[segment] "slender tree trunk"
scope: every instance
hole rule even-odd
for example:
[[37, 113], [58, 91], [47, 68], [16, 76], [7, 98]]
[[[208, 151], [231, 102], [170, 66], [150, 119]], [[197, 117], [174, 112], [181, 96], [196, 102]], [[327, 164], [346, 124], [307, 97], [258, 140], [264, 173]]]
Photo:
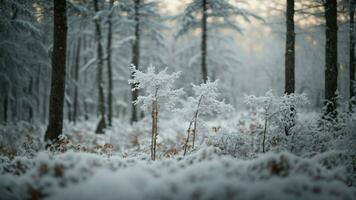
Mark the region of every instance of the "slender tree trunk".
[[111, 56], [112, 36], [112, 14], [111, 10], [114, 2], [114, 0], [110, 0], [110, 12], [108, 16], [108, 27], [107, 50], [107, 57], [108, 77], [108, 125], [111, 126], [112, 126], [113, 108], [112, 104], [113, 100], [113, 80], [112, 69]]
[[336, 103], [337, 79], [338, 75], [337, 62], [337, 47], [338, 49], [337, 42], [337, 33], [338, 29], [337, 22], [337, 0], [326, 0], [324, 4], [325, 12], [326, 25], [326, 29], [325, 34], [326, 32], [325, 59], [325, 101], [326, 99], [325, 106], [326, 104], [325, 116], [329, 115], [332, 117], [336, 117], [336, 107], [337, 107]]
[[31, 122], [33, 121], [34, 114], [33, 111], [33, 105], [34, 107], [33, 102], [34, 102], [33, 99], [34, 99], [33, 94], [33, 79], [31, 76], [30, 79], [28, 89], [28, 97], [29, 101], [27, 102], [28, 112], [28, 121]]
[[40, 108], [41, 104], [40, 100], [41, 88], [41, 66], [38, 66], [38, 69], [36, 77], [36, 118], [39, 122], [41, 118], [40, 119], [41, 113], [41, 106]]
[[[100, 117], [100, 119], [97, 128], [95, 132], [98, 134], [103, 134], [106, 126], [105, 117], [105, 109], [103, 85], [102, 77], [103, 69], [103, 50], [101, 42], [101, 33], [100, 22], [98, 18], [94, 19], [95, 24], [95, 28], [97, 47], [97, 59], [98, 57], [97, 66], [97, 75], [98, 95], [98, 106]], [[94, 8], [96, 13], [99, 12], [98, 1], [99, 0], [94, 0]]]
[[158, 88], [156, 88], [155, 94], [155, 98], [152, 103], [152, 111], [151, 115], [152, 117], [152, 133], [151, 150], [151, 159], [154, 160], [155, 160], [156, 156], [157, 136], [158, 134], [158, 105], [157, 98]]
[[294, 0], [287, 0], [286, 24], [287, 29], [286, 36], [286, 40], [285, 61], [285, 92], [286, 94], [290, 94], [295, 92], [295, 41], [294, 20]]
[[268, 112], [266, 109], [265, 118], [264, 129], [263, 133], [262, 148], [263, 153], [265, 153], [265, 148], [266, 134], [267, 130], [268, 116]]
[[[86, 99], [87, 94], [87, 90], [83, 90], [82, 95], [84, 111], [84, 119], [87, 120], [89, 119], [88, 107]], [[84, 36], [83, 39], [83, 46], [84, 52], [87, 52], [88, 46], [90, 47], [89, 41], [90, 42], [88, 37], [86, 36]], [[88, 84], [87, 83], [87, 71], [85, 71], [84, 74], [84, 85]], [[88, 56], [87, 53], [85, 53], [84, 58], [84, 63], [86, 64], [88, 60]], [[84, 96], [83, 94], [84, 92]]]
[[75, 80], [74, 87], [74, 103], [73, 114], [73, 118], [74, 124], [76, 124], [78, 112], [78, 94], [79, 76], [79, 72], [80, 58], [81, 42], [81, 38], [79, 37], [78, 39], [76, 51], [75, 69], [74, 76]]
[[66, 76], [65, 95], [65, 104], [67, 107], [67, 118], [69, 122], [72, 122], [72, 110], [71, 93], [71, 87], [72, 73], [72, 68], [73, 66], [71, 60], [73, 56], [72, 55], [73, 50], [72, 47], [73, 45], [69, 44], [71, 45], [67, 46], [66, 66]]
[[3, 118], [4, 124], [7, 124], [8, 119], [7, 115], [8, 117], [8, 94], [7, 90], [5, 94], [4, 92], [5, 96], [3, 102], [3, 114], [4, 114]]
[[[140, 20], [139, 22], [140, 17], [139, 12], [140, 0], [135, 0], [135, 14], [134, 18], [135, 22], [135, 40], [133, 41], [132, 52], [132, 62], [131, 62], [138, 70], [139, 66], [140, 48]], [[137, 112], [137, 107], [133, 102], [137, 100], [139, 91], [136, 89], [134, 90], [132, 90], [132, 103], [131, 123], [138, 121]], [[131, 78], [135, 77], [134, 76], [134, 73], [132, 71]], [[132, 89], [134, 89], [136, 87], [133, 83], [132, 85]]]
[[207, 65], [206, 61], [207, 57], [207, 0], [203, 0], [202, 3], [203, 3], [202, 18], [202, 32], [201, 51], [201, 57], [202, 61], [201, 62], [203, 81], [205, 84], [208, 78]]
[[350, 0], [350, 4], [349, 21], [350, 19], [349, 28], [349, 45], [350, 43], [349, 50], [349, 66], [350, 80], [349, 84], [350, 100], [350, 111], [352, 108], [353, 104], [355, 104], [355, 100], [352, 98], [356, 96], [355, 95], [354, 87], [353, 87], [355, 83], [355, 43], [356, 43], [354, 35], [355, 35], [355, 31], [354, 14], [354, 10], [355, 2], [354, 0]]
[[66, 0], [55, 0], [54, 3], [54, 29], [53, 34], [54, 34], [52, 66], [52, 76], [50, 97], [49, 110], [49, 122], [48, 127], [46, 131], [45, 138], [46, 142], [47, 140], [54, 141], [58, 139], [58, 136], [62, 134], [63, 122], [63, 114], [65, 82], [65, 71], [66, 53], [67, 31], [66, 3]]
[[42, 110], [43, 108], [42, 117], [43, 123], [46, 123], [47, 116], [47, 112], [48, 106], [47, 107], [48, 101], [48, 95], [46, 91], [47, 91], [47, 87], [48, 86], [44, 85], [43, 99]]

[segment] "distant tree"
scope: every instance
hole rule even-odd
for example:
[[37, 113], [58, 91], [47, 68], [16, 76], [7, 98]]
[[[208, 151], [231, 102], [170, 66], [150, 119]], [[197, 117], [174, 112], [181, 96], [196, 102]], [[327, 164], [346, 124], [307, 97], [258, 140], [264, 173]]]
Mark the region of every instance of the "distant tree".
[[337, 44], [338, 40], [337, 35], [338, 30], [337, 19], [337, 0], [324, 0], [323, 5], [325, 10], [324, 14], [326, 23], [325, 36], [326, 34], [325, 55], [325, 107], [325, 116], [329, 115], [332, 117], [336, 117], [336, 110], [337, 104], [336, 99], [338, 71], [337, 62], [338, 61], [337, 52], [338, 45]]
[[294, 0], [287, 0], [286, 13], [286, 25], [287, 29], [286, 34], [285, 65], [285, 93], [288, 94], [294, 93], [295, 89], [295, 41], [294, 20]]
[[101, 41], [101, 36], [100, 17], [98, 14], [99, 11], [98, 0], [93, 0], [94, 6], [94, 10], [96, 14], [94, 18], [95, 28], [95, 35], [97, 46], [97, 76], [98, 96], [98, 108], [100, 116], [99, 122], [98, 124], [95, 132], [98, 134], [103, 134], [106, 126], [105, 115], [105, 110], [104, 93], [103, 82], [102, 78], [103, 70], [103, 49]]
[[62, 133], [63, 123], [63, 111], [64, 101], [65, 83], [66, 53], [67, 31], [66, 3], [66, 0], [55, 0], [54, 3], [54, 20], [53, 47], [52, 70], [52, 77], [50, 97], [49, 110], [49, 123], [46, 131], [45, 138], [46, 141], [53, 141], [57, 140]]
[[[128, 0], [122, 2], [124, 12], [122, 13], [127, 13], [128, 20], [134, 22], [129, 24], [129, 31], [132, 27], [134, 31], [130, 32], [130, 33], [132, 43], [131, 55], [132, 57], [130, 64], [135, 66], [139, 69], [141, 68], [140, 65], [147, 65], [153, 63], [157, 64], [162, 62], [156, 62], [161, 59], [158, 50], [161, 45], [162, 47], [163, 35], [160, 30], [164, 27], [160, 24], [162, 20], [158, 10], [159, 6], [158, 1], [140, 0], [134, 0], [126, 1]], [[136, 105], [132, 104], [131, 115], [131, 123], [139, 120], [138, 111]], [[137, 98], [139, 94], [139, 90], [133, 90], [131, 99], [133, 103]], [[155, 49], [150, 49], [155, 46]], [[135, 74], [131, 74], [131, 78], [132, 76]]]
[[344, 7], [346, 7], [348, 12], [349, 18], [349, 83], [350, 103], [350, 108], [351, 110], [354, 104], [355, 106], [356, 101], [355, 96], [355, 67], [356, 63], [355, 54], [355, 46], [356, 42], [355, 33], [355, 26], [354, 17], [356, 5], [356, 1], [354, 0], [344, 0], [343, 3]]
[[[201, 63], [202, 79], [205, 84], [208, 78], [207, 58], [208, 36], [208, 31], [215, 28], [220, 29], [226, 28], [235, 30], [241, 33], [241, 30], [235, 23], [234, 19], [238, 16], [242, 16], [248, 22], [250, 17], [261, 19], [261, 18], [254, 14], [246, 10], [237, 7], [233, 5], [227, 0], [193, 0], [185, 9], [183, 15], [182, 13], [181, 25], [176, 36], [180, 36], [187, 33], [189, 30], [199, 28], [201, 29]], [[214, 20], [208, 21], [209, 18], [216, 19], [220, 20]]]
[[108, 125], [111, 126], [112, 126], [113, 109], [113, 82], [112, 63], [111, 57], [112, 45], [112, 12], [114, 0], [110, 0], [109, 5], [109, 12], [107, 20], [108, 26], [107, 45], [106, 51], [107, 55], [108, 78], [108, 98], [107, 96], [108, 104]]
[[76, 53], [75, 60], [74, 78], [75, 79], [74, 86], [74, 100], [73, 115], [73, 119], [74, 123], [76, 123], [78, 115], [78, 96], [79, 78], [79, 73], [80, 59], [81, 41], [81, 37], [79, 37], [77, 41]]
[[[50, 73], [51, 63], [47, 47], [52, 44], [48, 39], [50, 34], [43, 34], [44, 31], [51, 32], [49, 27], [52, 26], [51, 19], [45, 10], [42, 12], [36, 12], [33, 4], [36, 3], [37, 8], [46, 8], [51, 2], [39, 0], [34, 1], [14, 0], [0, 0], [1, 7], [0, 12], [0, 94], [0, 112], [2, 112], [0, 119], [4, 122], [22, 120], [28, 121], [37, 120], [48, 109], [41, 109], [40, 98], [45, 92], [47, 97], [47, 85], [50, 85]], [[41, 21], [37, 20], [37, 17], [41, 18]], [[47, 105], [47, 101], [42, 103]]]

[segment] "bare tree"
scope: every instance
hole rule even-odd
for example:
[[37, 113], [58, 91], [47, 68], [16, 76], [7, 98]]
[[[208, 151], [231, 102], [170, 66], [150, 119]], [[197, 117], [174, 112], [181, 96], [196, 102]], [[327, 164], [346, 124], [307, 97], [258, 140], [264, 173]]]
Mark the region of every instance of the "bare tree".
[[[101, 35], [100, 20], [97, 16], [94, 20], [95, 26], [95, 34], [97, 46], [97, 76], [98, 96], [98, 108], [100, 116], [99, 122], [98, 124], [95, 132], [98, 134], [103, 134], [106, 126], [105, 117], [105, 110], [104, 95], [104, 91], [102, 78], [103, 70], [103, 48], [101, 42]], [[99, 13], [98, 0], [93, 0], [95, 13]]]
[[53, 141], [57, 140], [58, 136], [62, 134], [63, 122], [64, 91], [65, 87], [66, 50], [67, 34], [67, 28], [66, 5], [66, 0], [55, 0], [54, 3], [54, 24], [53, 39], [54, 37], [53, 46], [52, 69], [52, 76], [50, 97], [49, 112], [49, 123], [46, 131], [45, 138], [46, 142], [47, 140]]
[[202, 3], [202, 35], [201, 48], [202, 70], [203, 82], [206, 83], [208, 77], [207, 70], [206, 62], [207, 56], [207, 0], [203, 0]]
[[294, 0], [287, 0], [286, 25], [287, 29], [286, 36], [286, 40], [285, 61], [285, 93], [288, 94], [294, 93], [295, 89], [295, 41], [294, 20]]
[[326, 100], [325, 104], [326, 106], [325, 115], [331, 115], [332, 117], [336, 117], [336, 102], [337, 80], [338, 75], [337, 62], [337, 33], [338, 29], [337, 22], [337, 0], [325, 0], [324, 3], [326, 26], [325, 32], [326, 36], [325, 53], [325, 100]]
[[355, 96], [355, 91], [354, 87], [355, 81], [355, 43], [356, 43], [355, 39], [355, 25], [354, 20], [355, 4], [355, 0], [349, 0], [349, 66], [350, 80], [349, 84], [350, 98], [351, 100], [350, 105], [350, 109], [352, 108], [352, 104], [355, 104], [355, 100], [353, 99]]
[[74, 84], [74, 102], [73, 115], [73, 119], [75, 125], [76, 123], [78, 112], [78, 91], [79, 77], [79, 73], [80, 57], [81, 43], [81, 39], [79, 36], [77, 43], [76, 54], [75, 61], [74, 78], [75, 79]]
[[[112, 36], [112, 11], [110, 10], [109, 13], [107, 21], [108, 25], [107, 45], [107, 50], [106, 48], [107, 53], [107, 57], [108, 77], [108, 100], [108, 125], [111, 126], [112, 126], [113, 109], [112, 105], [113, 97], [113, 84], [112, 65], [111, 56]], [[114, 1], [115, 0], [110, 0], [110, 9], [112, 9]]]

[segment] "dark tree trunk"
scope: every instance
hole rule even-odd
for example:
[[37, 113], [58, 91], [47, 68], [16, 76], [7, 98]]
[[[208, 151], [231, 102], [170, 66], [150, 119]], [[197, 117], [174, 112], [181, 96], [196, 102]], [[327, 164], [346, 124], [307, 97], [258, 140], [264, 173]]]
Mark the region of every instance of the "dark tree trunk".
[[203, 82], [206, 83], [208, 78], [207, 65], [206, 61], [207, 57], [207, 0], [203, 0], [202, 3], [203, 3], [202, 18], [202, 32], [201, 51], [201, 59], [202, 74]]
[[326, 105], [325, 116], [329, 115], [332, 117], [336, 117], [336, 103], [337, 79], [338, 75], [337, 62], [337, 33], [338, 29], [337, 22], [337, 0], [326, 0], [324, 4], [325, 11], [326, 29], [325, 33], [326, 33], [325, 57], [325, 107]]
[[36, 118], [39, 122], [40, 121], [41, 111], [41, 106], [40, 108], [41, 104], [40, 100], [41, 88], [41, 66], [38, 66], [38, 69], [36, 77]]
[[34, 99], [33, 94], [33, 79], [31, 76], [30, 79], [28, 89], [28, 97], [29, 101], [27, 102], [28, 112], [28, 121], [31, 122], [33, 121], [33, 105], [34, 107], [33, 102], [34, 102], [33, 99]]
[[74, 45], [70, 45], [68, 46], [67, 47], [66, 66], [66, 76], [65, 95], [65, 104], [67, 107], [67, 118], [69, 122], [72, 122], [72, 110], [71, 93], [72, 93], [71, 88], [72, 90], [71, 86], [72, 70], [73, 67], [72, 62], [71, 60], [73, 56], [72, 55], [73, 50], [72, 47]]
[[[97, 47], [97, 59], [98, 57], [97, 64], [97, 75], [98, 95], [98, 106], [100, 117], [100, 119], [95, 132], [98, 134], [103, 134], [106, 126], [105, 117], [105, 111], [104, 94], [103, 83], [102, 79], [103, 69], [103, 50], [101, 42], [101, 34], [100, 21], [97, 17], [94, 21], [95, 23], [95, 28]], [[99, 12], [98, 1], [94, 0], [94, 9], [96, 13]]]
[[[133, 65], [137, 68], [139, 67], [140, 47], [140, 23], [139, 19], [140, 17], [139, 12], [140, 0], [135, 0], [135, 14], [134, 18], [135, 22], [135, 40], [133, 41], [132, 52], [132, 65]], [[134, 121], [135, 123], [138, 119], [137, 114], [137, 107], [133, 102], [137, 100], [138, 96], [138, 90], [133, 90], [132, 93], [132, 102], [131, 121], [131, 125]], [[131, 76], [132, 79], [134, 77], [134, 73], [132, 73]], [[136, 85], [132, 84], [132, 89], [136, 87], [134, 86]]]
[[42, 115], [42, 119], [43, 123], [46, 123], [47, 116], [48, 102], [48, 100], [47, 87], [45, 84], [43, 90], [44, 90], [43, 94], [43, 98], [42, 102], [43, 100], [42, 108], [43, 110]]
[[7, 119], [8, 113], [8, 94], [7, 90], [5, 94], [4, 92], [5, 95], [3, 103], [3, 114], [4, 114], [3, 118], [4, 124], [7, 124], [8, 118]]
[[74, 80], [75, 78], [74, 87], [74, 101], [73, 114], [73, 118], [74, 124], [76, 124], [78, 112], [78, 93], [79, 77], [79, 73], [80, 57], [81, 39], [79, 36], [76, 51], [75, 69], [74, 74]]
[[286, 40], [285, 61], [285, 92], [286, 94], [290, 94], [295, 92], [295, 41], [294, 20], [294, 0], [287, 0], [286, 24], [287, 29], [286, 36]]
[[66, 3], [66, 0], [55, 0], [54, 3], [54, 14], [53, 47], [52, 70], [52, 76], [50, 96], [49, 111], [49, 122], [48, 127], [46, 131], [45, 138], [46, 141], [50, 140], [53, 141], [57, 140], [58, 136], [62, 134], [63, 122], [63, 114], [65, 82], [65, 71], [66, 53], [67, 31]]
[[350, 80], [349, 84], [350, 98], [350, 109], [352, 109], [352, 105], [356, 104], [355, 103], [355, 99], [353, 99], [355, 96], [354, 86], [355, 82], [355, 43], [356, 43], [354, 35], [355, 33], [354, 14], [354, 10], [355, 2], [354, 0], [350, 0], [350, 5], [349, 20], [349, 41], [349, 66]]
[[[86, 99], [86, 97], [87, 93], [86, 95], [86, 90], [82, 90], [85, 91], [85, 92], [84, 96], [82, 92], [83, 98], [82, 96], [83, 100], [84, 114], [84, 119], [87, 120], [89, 119], [88, 107]], [[90, 47], [89, 41], [90, 42], [89, 38], [86, 36], [84, 36], [83, 39], [83, 48], [85, 52], [87, 51], [88, 47]], [[85, 70], [84, 75], [84, 85], [88, 84], [87, 83], [87, 73]], [[84, 63], [86, 64], [88, 60], [88, 57], [87, 52], [84, 56]]]
[[[113, 98], [113, 84], [111, 56], [112, 36], [112, 16], [111, 9], [110, 12], [108, 16], [108, 25], [107, 52], [107, 57], [108, 77], [108, 125], [111, 126], [112, 126], [113, 108], [112, 104]], [[110, 10], [113, 6], [114, 0], [110, 0]]]

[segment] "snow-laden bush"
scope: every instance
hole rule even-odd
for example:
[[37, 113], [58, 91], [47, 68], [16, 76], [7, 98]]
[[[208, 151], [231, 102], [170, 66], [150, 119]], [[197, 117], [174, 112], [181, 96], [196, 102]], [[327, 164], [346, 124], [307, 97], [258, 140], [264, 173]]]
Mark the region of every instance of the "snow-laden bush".
[[180, 112], [181, 112], [185, 119], [190, 119], [187, 134], [186, 140], [184, 146], [184, 154], [186, 153], [188, 146], [190, 135], [192, 135], [192, 148], [194, 148], [195, 140], [196, 135], [198, 131], [198, 126], [204, 123], [203, 117], [212, 116], [218, 114], [229, 114], [233, 111], [233, 107], [230, 105], [225, 103], [224, 100], [219, 100], [220, 95], [221, 95], [218, 89], [218, 80], [211, 82], [209, 78], [206, 83], [203, 83], [199, 85], [192, 84], [192, 88], [194, 95], [190, 97], [183, 103], [183, 107]]
[[[163, 159], [153, 162], [149, 160], [140, 160], [136, 158], [125, 159], [114, 156], [108, 157], [92, 154], [69, 151], [62, 154], [53, 154], [49, 152], [43, 152], [31, 159], [25, 159], [18, 157], [11, 161], [7, 160], [0, 164], [9, 171], [0, 175], [0, 194], [2, 199], [6, 200], [27, 199], [36, 197], [50, 199], [135, 199], [249, 199], [341, 199], [350, 200], [356, 198], [356, 189], [348, 186], [354, 183], [349, 172], [345, 168], [352, 167], [349, 155], [339, 152], [330, 152], [310, 158], [302, 158], [285, 152], [277, 153], [269, 152], [251, 160], [240, 160], [228, 156], [224, 156], [222, 151], [213, 147], [204, 147], [186, 156], [175, 159]], [[15, 172], [19, 165], [28, 166], [20, 173]]]
[[174, 81], [178, 79], [181, 73], [179, 72], [174, 73], [170, 74], [167, 73], [167, 68], [157, 73], [154, 66], [149, 67], [145, 73], [141, 71], [136, 69], [135, 66], [132, 66], [133, 75], [133, 79], [129, 79], [129, 83], [134, 85], [134, 90], [143, 90], [146, 95], [140, 95], [134, 103], [137, 104], [141, 103], [143, 108], [148, 109], [151, 113], [152, 120], [151, 141], [151, 157], [154, 161], [156, 157], [156, 153], [158, 130], [158, 117], [159, 111], [166, 109], [173, 110], [175, 106], [179, 99], [184, 93], [183, 89], [174, 89]]
[[43, 139], [44, 131], [43, 127], [35, 124], [31, 124], [26, 122], [17, 122], [17, 123], [5, 125], [0, 125], [0, 155], [4, 155], [9, 157], [13, 157], [17, 155], [25, 155], [32, 156], [43, 147]]
[[286, 94], [280, 97], [273, 95], [272, 90], [269, 90], [264, 96], [258, 97], [252, 95], [248, 96], [245, 96], [244, 102], [253, 109], [257, 114], [263, 118], [264, 124], [262, 134], [262, 151], [265, 152], [266, 148], [266, 136], [270, 144], [277, 142], [281, 139], [279, 135], [274, 136], [274, 135], [267, 133], [269, 129], [274, 129], [273, 133], [282, 133], [284, 132], [286, 136], [292, 135], [293, 133], [291, 129], [295, 126], [297, 113], [299, 107], [304, 105], [308, 103], [308, 100], [305, 94]]

